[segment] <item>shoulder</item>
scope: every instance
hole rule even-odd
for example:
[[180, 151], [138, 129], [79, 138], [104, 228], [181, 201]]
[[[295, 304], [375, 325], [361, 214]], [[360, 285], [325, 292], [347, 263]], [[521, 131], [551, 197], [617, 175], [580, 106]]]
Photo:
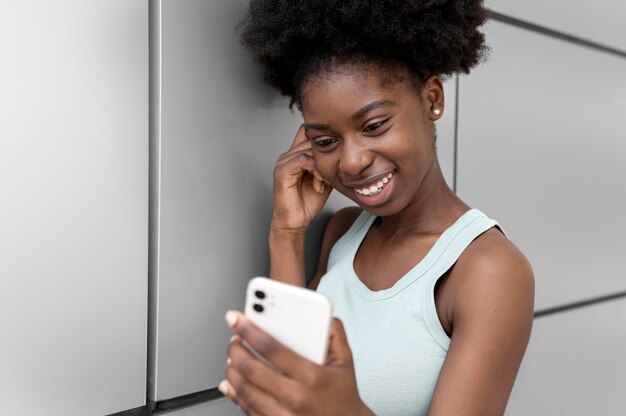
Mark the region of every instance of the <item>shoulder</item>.
[[534, 277], [530, 263], [518, 248], [496, 228], [491, 228], [473, 241], [460, 257], [450, 274], [455, 286], [452, 315], [455, 322], [455, 328], [460, 321], [472, 319], [473, 312], [480, 315], [496, 309], [509, 314], [519, 313], [521, 320], [531, 319], [534, 306]]
[[359, 215], [363, 212], [362, 208], [353, 206], [340, 209], [332, 216], [326, 225], [322, 242], [318, 264], [314, 278], [310, 281], [309, 288], [316, 289], [322, 276], [326, 273], [330, 251], [335, 244], [350, 228], [354, 223]]
[[470, 285], [479, 285], [500, 286], [504, 284], [509, 285], [520, 285], [525, 286], [534, 283], [532, 268], [523, 253], [505, 236], [496, 228], [491, 228], [479, 236], [471, 243], [460, 257], [455, 267], [456, 271], [466, 277], [465, 282]]
[[343, 235], [349, 230], [359, 216], [363, 211], [361, 207], [352, 206], [350, 207], [346, 207], [339, 210], [332, 216], [326, 226], [324, 234], [324, 240], [328, 240], [332, 245]]
[[534, 280], [532, 270], [524, 255], [499, 230], [492, 228], [479, 236], [467, 247], [450, 273], [454, 289], [451, 293], [452, 324], [453, 328], [449, 349], [441, 371], [431, 405], [431, 415], [457, 414], [459, 409], [476, 414], [503, 414], [504, 410], [530, 337], [533, 319], [534, 297]]

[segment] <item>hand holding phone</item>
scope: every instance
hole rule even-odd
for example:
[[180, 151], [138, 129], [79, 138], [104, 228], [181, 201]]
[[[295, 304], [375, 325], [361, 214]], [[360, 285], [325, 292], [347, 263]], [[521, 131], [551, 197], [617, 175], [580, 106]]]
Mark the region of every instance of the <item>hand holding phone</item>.
[[231, 340], [228, 350], [229, 359], [226, 368], [226, 379], [220, 383], [219, 390], [247, 413], [272, 414], [301, 414], [304, 408], [308, 414], [337, 415], [354, 414], [374, 416], [361, 399], [357, 387], [352, 356], [345, 331], [340, 320], [331, 318], [332, 310], [329, 300], [325, 296], [309, 290], [264, 278], [254, 278], [248, 285], [245, 316], [236, 311], [228, 311], [225, 319], [236, 336]]
[[319, 365], [323, 365], [326, 360], [332, 314], [332, 306], [330, 300], [325, 296], [310, 290], [262, 277], [255, 277], [248, 283], [245, 307], [245, 315], [257, 326], [265, 331], [275, 339], [302, 356]]

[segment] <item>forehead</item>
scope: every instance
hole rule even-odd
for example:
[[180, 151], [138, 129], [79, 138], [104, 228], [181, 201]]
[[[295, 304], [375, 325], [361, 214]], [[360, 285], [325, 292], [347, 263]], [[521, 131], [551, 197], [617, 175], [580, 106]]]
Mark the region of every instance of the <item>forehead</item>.
[[407, 101], [416, 101], [419, 95], [417, 88], [408, 71], [401, 69], [390, 70], [374, 65], [345, 65], [316, 73], [310, 77], [302, 84], [301, 99], [301, 105], [305, 119], [351, 114], [369, 103], [380, 101], [386, 101], [400, 104]]

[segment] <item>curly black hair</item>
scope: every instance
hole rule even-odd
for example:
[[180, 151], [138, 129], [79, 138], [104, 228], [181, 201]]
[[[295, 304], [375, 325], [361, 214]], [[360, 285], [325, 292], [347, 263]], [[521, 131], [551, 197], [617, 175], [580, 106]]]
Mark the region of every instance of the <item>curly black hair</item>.
[[334, 61], [354, 60], [377, 63], [387, 68], [402, 65], [421, 82], [433, 73], [442, 76], [460, 72], [466, 73], [484, 58], [488, 50], [483, 35], [478, 29], [489, 16], [481, 0], [251, 0], [248, 11], [240, 25], [242, 43], [251, 50], [256, 60], [263, 66], [267, 82], [291, 99], [291, 104], [299, 103], [301, 87], [307, 78]]

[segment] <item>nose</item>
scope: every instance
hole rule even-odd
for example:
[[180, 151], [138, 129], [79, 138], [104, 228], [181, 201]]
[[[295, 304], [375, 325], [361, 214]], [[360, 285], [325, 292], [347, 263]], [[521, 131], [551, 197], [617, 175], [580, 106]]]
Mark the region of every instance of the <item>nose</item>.
[[373, 161], [373, 155], [370, 150], [357, 140], [351, 139], [345, 139], [343, 143], [340, 162], [339, 164], [341, 172], [346, 176], [357, 177], [371, 165]]

